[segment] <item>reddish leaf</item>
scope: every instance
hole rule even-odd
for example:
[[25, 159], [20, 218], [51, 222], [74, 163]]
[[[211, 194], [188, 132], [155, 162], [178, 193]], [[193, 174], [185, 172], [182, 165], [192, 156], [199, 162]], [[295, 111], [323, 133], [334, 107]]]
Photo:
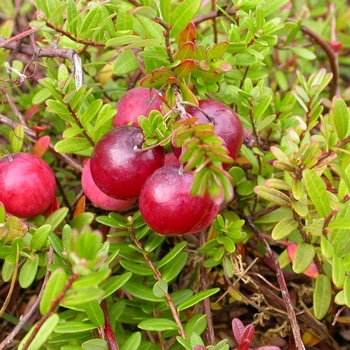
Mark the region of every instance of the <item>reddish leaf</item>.
[[252, 341], [254, 336], [255, 330], [255, 329], [254, 325], [250, 324], [248, 325], [247, 325], [242, 336], [243, 341], [244, 340], [248, 340], [250, 342]]
[[56, 196], [54, 200], [49, 207], [45, 212], [45, 218], [47, 218], [54, 212], [60, 208], [60, 206], [59, 201], [57, 197]]
[[186, 42], [181, 46], [177, 52], [174, 57], [177, 60], [183, 60], [189, 58], [193, 58], [195, 49], [195, 46], [193, 42], [187, 41], [189, 42]]
[[147, 75], [140, 80], [140, 85], [144, 87], [160, 87], [166, 83], [168, 78], [173, 77], [173, 73], [163, 68], [158, 68], [160, 69], [155, 69], [151, 74]]
[[82, 195], [78, 201], [75, 209], [73, 217], [75, 217], [79, 215], [80, 214], [84, 213], [86, 208], [86, 199], [85, 195]]
[[243, 340], [242, 344], [241, 342], [237, 349], [238, 350], [249, 350], [250, 348], [250, 344], [251, 344], [249, 340]]
[[195, 63], [193, 59], [187, 59], [183, 61], [178, 65], [178, 66], [173, 69], [174, 75], [179, 79], [187, 77], [192, 71], [194, 69]]
[[50, 141], [50, 136], [46, 135], [41, 137], [35, 142], [35, 143], [32, 149], [31, 153], [36, 155], [40, 157], [44, 157], [43, 156], [49, 147]]
[[241, 320], [237, 318], [234, 318], [232, 321], [232, 331], [235, 338], [238, 343], [239, 344], [240, 344], [242, 340], [242, 336], [245, 330], [245, 327]]
[[254, 349], [257, 350], [281, 350], [280, 347], [276, 346], [266, 345], [268, 346], [262, 346]]
[[189, 41], [191, 42], [195, 42], [196, 40], [196, 27], [194, 23], [192, 22], [190, 22], [184, 30], [178, 35], [176, 39], [179, 47], [183, 45], [184, 43]]

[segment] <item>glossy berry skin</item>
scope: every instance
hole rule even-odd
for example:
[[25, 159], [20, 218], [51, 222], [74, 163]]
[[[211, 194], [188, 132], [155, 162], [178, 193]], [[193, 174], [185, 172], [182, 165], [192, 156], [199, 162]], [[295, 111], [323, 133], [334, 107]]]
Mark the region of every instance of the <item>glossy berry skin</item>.
[[156, 171], [148, 178], [141, 191], [139, 199], [139, 209], [145, 221], [152, 230], [161, 235], [176, 235], [200, 232], [209, 226], [219, 212], [220, 206], [215, 204], [210, 198], [208, 194], [203, 197], [189, 195], [193, 181], [193, 172], [179, 173], [179, 166], [169, 165], [161, 168]]
[[214, 100], [199, 100], [199, 107], [203, 110], [204, 114], [197, 108], [190, 106], [187, 110], [188, 114], [198, 118], [198, 124], [211, 122], [215, 127], [215, 133], [223, 139], [229, 152], [229, 155], [234, 159], [236, 159], [242, 145], [244, 133], [243, 125], [234, 111], [222, 102]]
[[135, 199], [139, 196], [142, 186], [150, 175], [164, 164], [164, 151], [162, 147], [156, 147], [146, 150], [142, 150], [143, 137], [142, 128], [129, 125], [115, 128], [103, 136], [96, 145], [92, 154], [90, 166], [92, 178], [99, 189], [109, 197], [126, 200]]
[[92, 178], [90, 168], [90, 158], [84, 164], [81, 180], [82, 184], [82, 188], [85, 195], [91, 202], [95, 206], [108, 211], [122, 211], [130, 207], [136, 200], [119, 200], [108, 196], [101, 191], [96, 185]]
[[150, 111], [155, 110], [161, 111], [162, 100], [155, 89], [146, 88], [142, 87], [137, 87], [127, 91], [120, 99], [117, 103], [116, 107], [117, 111], [113, 121], [113, 126], [115, 127], [130, 124], [135, 126], [139, 126], [138, 117], [142, 115], [148, 117]]
[[0, 159], [0, 200], [3, 204], [7, 212], [13, 215], [24, 218], [29, 218], [34, 217], [44, 212], [51, 205], [55, 198], [56, 182], [54, 174], [51, 168], [44, 160], [37, 156], [29, 153], [17, 153], [11, 155], [12, 161], [6, 156]]

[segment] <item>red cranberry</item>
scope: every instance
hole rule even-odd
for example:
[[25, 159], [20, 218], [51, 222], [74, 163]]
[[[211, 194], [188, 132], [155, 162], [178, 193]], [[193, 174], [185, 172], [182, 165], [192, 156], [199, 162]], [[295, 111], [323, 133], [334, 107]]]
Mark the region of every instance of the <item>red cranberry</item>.
[[136, 200], [119, 200], [108, 196], [101, 191], [96, 185], [92, 178], [90, 168], [90, 159], [84, 163], [84, 167], [81, 179], [82, 184], [82, 188], [86, 197], [90, 200], [93, 205], [102, 209], [110, 211], [122, 211], [130, 207]]
[[146, 181], [140, 193], [139, 204], [140, 211], [146, 223], [157, 233], [161, 235], [171, 235], [178, 234], [195, 233], [205, 229], [209, 226], [219, 212], [220, 206], [215, 204], [207, 193], [204, 197], [192, 196], [190, 193], [193, 181], [193, 172], [181, 173], [178, 166], [169, 165], [161, 168], [154, 172]]
[[155, 89], [146, 88], [142, 87], [137, 87], [127, 91], [120, 99], [117, 103], [116, 107], [117, 111], [113, 121], [113, 126], [115, 127], [129, 124], [139, 126], [138, 117], [141, 115], [148, 117], [150, 111], [155, 110], [161, 111], [162, 100]]
[[56, 184], [55, 176], [51, 168], [44, 160], [37, 156], [29, 153], [18, 153], [3, 157], [0, 161], [0, 200], [5, 207], [6, 211], [16, 216], [27, 218], [34, 217], [42, 213], [48, 208], [55, 198]]
[[123, 200], [134, 199], [138, 197], [142, 186], [146, 180], [153, 172], [164, 164], [164, 151], [162, 147], [156, 147], [146, 150], [142, 150], [142, 144], [144, 139], [142, 129], [138, 127], [128, 125], [115, 128], [102, 137], [96, 145], [92, 155], [90, 165], [92, 178], [99, 189], [108, 196]]

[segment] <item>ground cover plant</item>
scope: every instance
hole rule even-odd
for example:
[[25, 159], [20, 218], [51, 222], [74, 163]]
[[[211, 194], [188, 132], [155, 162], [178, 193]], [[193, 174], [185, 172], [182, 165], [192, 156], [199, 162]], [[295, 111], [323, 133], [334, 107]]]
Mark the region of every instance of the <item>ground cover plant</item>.
[[121, 349], [269, 350], [288, 349], [348, 349], [350, 315], [350, 147], [349, 77], [350, 7], [346, 0], [119, 0], [99, 1], [49, 0], [17, 1], [4, 0], [0, 8], [0, 301], [0, 349]]

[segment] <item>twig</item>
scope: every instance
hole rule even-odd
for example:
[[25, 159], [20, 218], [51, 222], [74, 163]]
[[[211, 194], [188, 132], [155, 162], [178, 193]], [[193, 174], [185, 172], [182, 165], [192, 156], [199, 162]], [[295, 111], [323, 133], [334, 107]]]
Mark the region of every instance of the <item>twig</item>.
[[110, 321], [107, 305], [106, 301], [105, 299], [101, 301], [101, 307], [103, 311], [105, 322], [104, 329], [106, 340], [108, 344], [109, 350], [119, 350], [119, 347], [116, 340]]
[[160, 18], [156, 17], [155, 19], [154, 17], [154, 21], [162, 26], [165, 30], [163, 33], [165, 40], [166, 47], [165, 48], [167, 52], [170, 63], [174, 63], [174, 59], [172, 55], [172, 51], [170, 41], [170, 34], [171, 26], [170, 26]]
[[[0, 344], [0, 350], [4, 349], [12, 342], [14, 338], [17, 334], [31, 317], [37, 309], [38, 306], [40, 302], [47, 282], [50, 274], [50, 270], [48, 269], [47, 269], [39, 294], [35, 301], [27, 313], [21, 317], [19, 322], [11, 332]], [[48, 265], [52, 264], [53, 260], [53, 251], [54, 253], [53, 247], [50, 247], [49, 252], [49, 254]]]
[[22, 350], [27, 350], [30, 345], [36, 336], [38, 332], [48, 318], [52, 315], [54, 311], [59, 305], [69, 289], [71, 288], [73, 283], [79, 276], [78, 274], [74, 274], [69, 277], [69, 278], [64, 287], [62, 291], [56, 299], [51, 302], [49, 311], [44, 315], [43, 315], [34, 328], [31, 334], [24, 344], [23, 342]]
[[[162, 276], [160, 272], [155, 266], [152, 261], [149, 255], [143, 251], [143, 248], [141, 244], [137, 239], [134, 233], [130, 233], [130, 237], [133, 242], [142, 253], [143, 257], [145, 260], [147, 264], [152, 270], [154, 272], [154, 276], [157, 281], [161, 281], [162, 280]], [[169, 307], [173, 317], [179, 329], [179, 333], [182, 338], [186, 339], [186, 335], [179, 315], [177, 311], [173, 301], [169, 293], [168, 292], [164, 293], [164, 294], [166, 301], [166, 302]]]
[[304, 345], [300, 334], [300, 330], [293, 307], [288, 290], [281, 268], [269, 245], [261, 231], [257, 228], [253, 222], [250, 217], [245, 217], [245, 220], [248, 225], [258, 237], [261, 242], [266, 250], [266, 251], [274, 265], [276, 272], [277, 279], [279, 284], [284, 302], [288, 313], [288, 317], [290, 321], [295, 342], [298, 350], [306, 350]]

